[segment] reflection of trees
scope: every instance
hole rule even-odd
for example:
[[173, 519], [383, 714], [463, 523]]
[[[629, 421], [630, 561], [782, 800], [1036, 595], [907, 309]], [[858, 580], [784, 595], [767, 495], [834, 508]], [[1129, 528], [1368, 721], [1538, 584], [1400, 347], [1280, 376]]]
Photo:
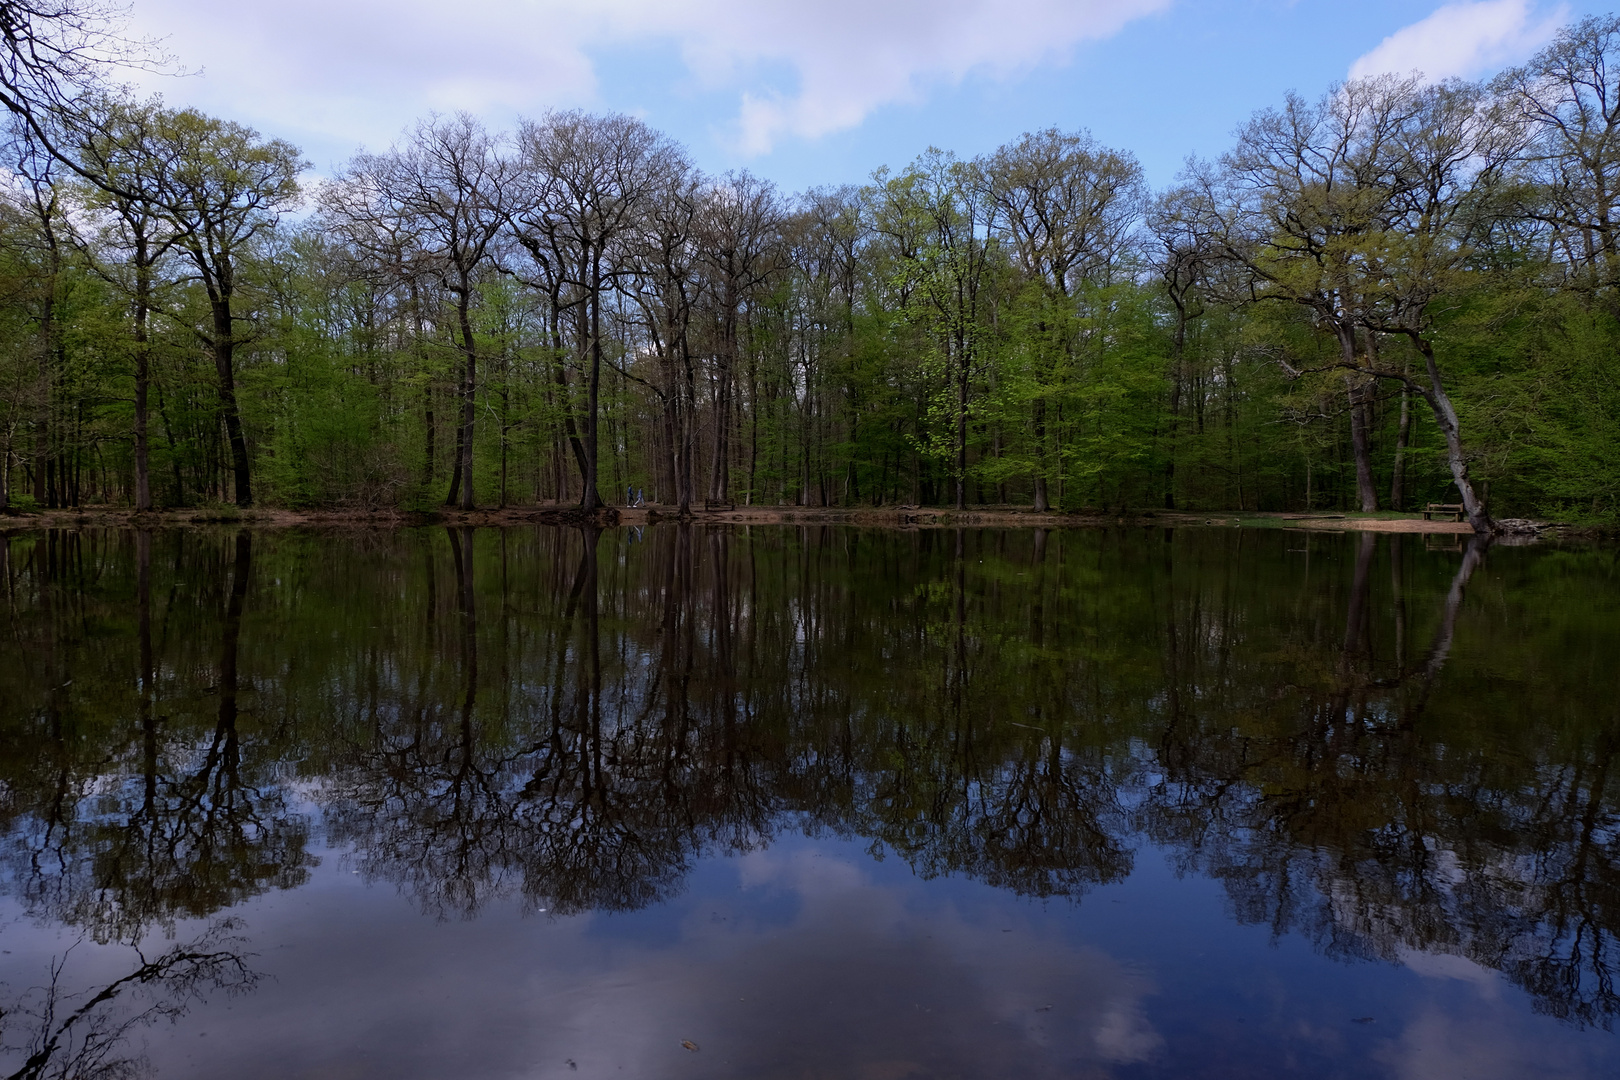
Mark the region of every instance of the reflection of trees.
[[[1613, 985], [1616, 929], [1620, 929], [1620, 823], [1611, 773], [1616, 733], [1602, 726], [1565, 748], [1556, 766], [1540, 750], [1497, 744], [1471, 745], [1473, 713], [1490, 700], [1469, 684], [1444, 686], [1442, 676], [1456, 641], [1466, 590], [1485, 553], [1481, 541], [1468, 546], [1439, 607], [1432, 643], [1418, 664], [1404, 657], [1408, 603], [1399, 592], [1390, 608], [1397, 622], [1393, 656], [1378, 655], [1368, 626], [1371, 544], [1359, 545], [1342, 642], [1331, 679], [1295, 678], [1292, 693], [1245, 729], [1232, 730], [1228, 719], [1247, 671], [1224, 676], [1223, 701], [1198, 723], [1170, 722], [1160, 745], [1160, 759], [1171, 765], [1165, 784], [1150, 793], [1142, 817], [1149, 833], [1178, 851], [1184, 863], [1224, 880], [1240, 919], [1307, 933], [1328, 953], [1395, 960], [1406, 950], [1446, 952], [1501, 971], [1536, 996], [1539, 1007], [1561, 1018], [1605, 1025], [1620, 1009]], [[1182, 686], [1199, 681], [1199, 656], [1168, 674]]]
[[[207, 723], [199, 711], [180, 718], [164, 712], [159, 655], [164, 651], [154, 638], [150, 534], [120, 537], [134, 542], [133, 647], [107, 655], [86, 606], [85, 576], [106, 572], [101, 552], [86, 553], [82, 533], [73, 558], [38, 551], [26, 579], [36, 602], [32, 621], [38, 648], [61, 665], [61, 684], [44, 694], [49, 706], [38, 715], [6, 718], [7, 759], [19, 768], [7, 785], [16, 818], [8, 834], [9, 877], [33, 911], [89, 928], [99, 940], [137, 940], [149, 925], [208, 914], [269, 888], [297, 885], [307, 873], [306, 824], [290, 810], [281, 785], [263, 782], [256, 771], [273, 762], [245, 762], [239, 709], [241, 629], [252, 566], [252, 539], [245, 531], [234, 536], [229, 561], [221, 565], [217, 546], [203, 551], [196, 570], [215, 581], [229, 580], [227, 593], [199, 598], [217, 613], [206, 622], [217, 649], [210, 664], [190, 655], [175, 660], [211, 677], [207, 694], [217, 700]], [[177, 612], [173, 595], [165, 606], [167, 617], [196, 616], [196, 610]], [[68, 605], [80, 609], [70, 622], [59, 615]], [[176, 561], [187, 558], [177, 543]], [[189, 712], [192, 701], [174, 703]]]
[[[476, 712], [477, 668], [471, 533], [452, 540], [464, 633], [458, 648], [464, 686], [456, 724], [440, 724], [432, 704], [405, 709], [408, 721], [382, 723], [351, 749], [328, 812], [332, 835], [354, 845], [368, 872], [400, 882], [432, 911], [471, 913], [492, 893], [511, 887], [559, 911], [636, 908], [664, 897], [678, 882], [697, 841], [692, 832], [714, 823], [700, 808], [707, 794], [681, 762], [698, 732], [682, 722], [680, 709], [659, 713], [672, 699], [665, 684], [679, 684], [678, 655], [656, 666], [603, 655], [597, 532], [581, 532], [578, 561], [551, 636], [529, 655], [542, 664], [546, 683], [522, 700], [523, 716], [515, 721], [509, 695], [500, 714]], [[678, 611], [664, 630], [679, 651], [684, 631]], [[617, 685], [604, 689], [604, 665], [622, 675]], [[664, 583], [672, 595], [685, 588], [684, 577]]]
[[[0, 712], [0, 801], [12, 878], [40, 911], [125, 934], [169, 913], [197, 914], [305, 874], [304, 825], [290, 810], [276, 759], [299, 763], [333, 841], [351, 846], [358, 866], [440, 914], [471, 914], [500, 894], [561, 911], [635, 908], [674, 894], [697, 855], [747, 850], [785, 827], [865, 839], [926, 875], [962, 873], [1029, 896], [1072, 896], [1128, 873], [1143, 837], [1224, 883], [1241, 918], [1308, 935], [1330, 954], [1395, 959], [1410, 949], [1451, 952], [1504, 972], [1558, 1016], [1599, 1023], [1615, 1013], [1616, 844], [1614, 628], [1599, 621], [1567, 628], [1596, 571], [1566, 553], [1499, 552], [1483, 575], [1481, 546], [1454, 557], [1362, 537], [1075, 533], [755, 531], [656, 526], [631, 550], [611, 532], [448, 530], [319, 543], [295, 536], [166, 539], [167, 568], [138, 536], [124, 547], [83, 536], [12, 548], [13, 637], [30, 660], [25, 672], [0, 663], [0, 679], [27, 708]], [[136, 613], [128, 651], [106, 651], [86, 629], [116, 611]]]
[[9, 1080], [107, 1080], [138, 1075], [142, 1072], [128, 1042], [137, 1030], [163, 1020], [175, 1021], [213, 992], [248, 992], [260, 977], [248, 967], [232, 923], [221, 922], [195, 940], [173, 946], [153, 958], [133, 947], [137, 962], [128, 972], [107, 984], [71, 991], [66, 976], [72, 951], [53, 958], [44, 983], [21, 991], [0, 1009], [0, 1067]]
[[[894, 635], [880, 623], [858, 624], [841, 615], [850, 597], [840, 588], [779, 603], [780, 571], [722, 530], [699, 535], [685, 527], [654, 532], [644, 575], [631, 581], [616, 557], [603, 572], [600, 536], [585, 531], [572, 538], [569, 572], [552, 572], [542, 632], [523, 641], [523, 655], [502, 663], [523, 685], [480, 686], [475, 661], [478, 640], [513, 640], [476, 619], [472, 537], [451, 536], [461, 618], [471, 631], [420, 656], [423, 669], [447, 670], [442, 651], [452, 648], [463, 683], [454, 714], [448, 687], [417, 677], [428, 699], [374, 711], [375, 725], [356, 733], [326, 799], [329, 835], [351, 845], [366, 872], [400, 883], [431, 911], [471, 913], [492, 894], [511, 889], [556, 911], [639, 907], [668, 895], [699, 851], [745, 849], [766, 840], [783, 813], [802, 814], [809, 827], [872, 836], [927, 874], [966, 872], [1033, 895], [1068, 894], [1128, 872], [1129, 855], [1102, 751], [1064, 734], [1057, 709], [1036, 710], [1046, 726], [998, 724], [1000, 702], [973, 685], [994, 670], [990, 648], [965, 624], [972, 602], [959, 580], [939, 622], [931, 599], [916, 608], [941, 678], [896, 679], [873, 670], [874, 686], [847, 686], [849, 654], [878, 655], [898, 642], [857, 642], [851, 634]], [[852, 715], [851, 702], [877, 686], [898, 696], [863, 715]]]
[[[431, 907], [476, 910], [489, 883], [499, 881], [501, 869], [513, 842], [510, 818], [501, 808], [499, 763], [483, 760], [481, 730], [475, 715], [478, 684], [476, 596], [472, 578], [472, 530], [447, 530], [454, 561], [456, 616], [447, 642], [438, 610], [437, 567], [428, 560], [425, 622], [428, 644], [412, 697], [390, 712], [391, 721], [365, 733], [366, 744], [352, 752], [357, 763], [333, 788], [328, 830], [335, 839], [357, 841], [366, 867], [410, 883]], [[437, 683], [434, 677], [446, 669], [438, 661], [446, 651], [454, 657], [455, 685]]]

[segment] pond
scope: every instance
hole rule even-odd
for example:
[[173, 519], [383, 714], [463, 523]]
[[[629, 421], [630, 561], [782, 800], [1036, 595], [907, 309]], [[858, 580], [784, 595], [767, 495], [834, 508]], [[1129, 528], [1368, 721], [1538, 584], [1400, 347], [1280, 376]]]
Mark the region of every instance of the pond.
[[162, 1078], [923, 1077], [1606, 1077], [1620, 1074], [1620, 775], [1620, 550], [1464, 546], [1455, 538], [1238, 529], [1014, 531], [658, 526], [643, 529], [45, 530], [0, 536], [0, 1075], [86, 1077], [126, 1064]]

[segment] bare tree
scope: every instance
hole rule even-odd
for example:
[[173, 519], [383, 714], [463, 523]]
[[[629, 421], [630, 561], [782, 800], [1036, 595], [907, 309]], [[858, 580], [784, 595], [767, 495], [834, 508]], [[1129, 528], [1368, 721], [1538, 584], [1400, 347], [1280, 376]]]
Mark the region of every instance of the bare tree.
[[1508, 110], [1505, 117], [1525, 124], [1532, 139], [1522, 157], [1528, 183], [1519, 209], [1551, 230], [1553, 244], [1578, 288], [1613, 296], [1620, 283], [1620, 80], [1620, 71], [1609, 67], [1620, 55], [1620, 16], [1591, 16], [1561, 30], [1552, 43], [1525, 65], [1501, 74], [1492, 86]]
[[[800, 438], [800, 500], [827, 503], [833, 483], [827, 467], [831, 456], [828, 442], [841, 418], [849, 443], [858, 445], [864, 417], [869, 407], [870, 389], [857, 374], [856, 307], [870, 232], [860, 190], [851, 186], [810, 190], [783, 228], [785, 273], [795, 284], [792, 293], [801, 325], [801, 346], [791, 351], [800, 372], [790, 377], [790, 389], [798, 399]], [[852, 459], [845, 463], [846, 494], [853, 500], [861, 499], [858, 464]], [[752, 409], [756, 431], [760, 411], [771, 403], [768, 393]], [[828, 399], [840, 392], [845, 408], [842, 418]], [[756, 457], [751, 455], [750, 489], [755, 486]]]
[[497, 245], [504, 232], [515, 172], [514, 163], [502, 153], [502, 140], [486, 132], [469, 114], [432, 118], [418, 124], [402, 149], [356, 156], [322, 198], [324, 211], [346, 239], [360, 251], [395, 260], [406, 276], [427, 275], [436, 281], [451, 297], [462, 358], [461, 409], [454, 474], [445, 504], [474, 508], [473, 456], [478, 364], [478, 348], [470, 317], [481, 272], [494, 265]]
[[718, 504], [729, 500], [731, 436], [734, 421], [738, 369], [741, 361], [740, 326], [744, 311], [759, 290], [780, 268], [780, 238], [786, 210], [773, 184], [745, 172], [727, 174], [711, 184], [704, 199], [699, 228], [699, 253], [715, 320], [715, 433], [707, 499]]
[[663, 409], [668, 487], [682, 514], [689, 512], [693, 498], [696, 404], [696, 382], [692, 338], [692, 319], [701, 284], [697, 271], [698, 253], [696, 238], [700, 222], [703, 178], [685, 166], [670, 172], [663, 187], [650, 201], [632, 253], [637, 272], [634, 297], [645, 318], [649, 340], [658, 360], [662, 386], [655, 388]]
[[6, 0], [0, 4], [0, 103], [28, 132], [44, 152], [94, 184], [105, 187], [113, 181], [79, 161], [72, 139], [62, 136], [95, 111], [96, 93], [109, 70], [116, 66], [158, 69], [168, 65], [151, 40], [131, 39], [122, 32], [127, 8], [110, 0]]
[[527, 198], [510, 213], [514, 228], [530, 254], [544, 256], [554, 267], [557, 282], [578, 291], [572, 305], [575, 356], [585, 378], [586, 402], [579, 446], [583, 484], [580, 508], [590, 512], [603, 505], [598, 488], [599, 459], [598, 440], [600, 383], [603, 358], [603, 309], [609, 295], [634, 272], [627, 251], [649, 203], [681, 167], [680, 152], [668, 139], [635, 118], [617, 114], [594, 116], [577, 111], [548, 113], [540, 121], [524, 121], [518, 135], [521, 166], [527, 174]]

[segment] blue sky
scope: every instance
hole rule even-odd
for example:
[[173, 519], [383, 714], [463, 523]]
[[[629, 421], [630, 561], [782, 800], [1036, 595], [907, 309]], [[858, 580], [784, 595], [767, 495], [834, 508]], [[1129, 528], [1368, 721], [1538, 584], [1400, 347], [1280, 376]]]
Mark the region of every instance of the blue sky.
[[192, 76], [139, 78], [174, 104], [191, 104], [298, 143], [320, 173], [328, 173], [358, 148], [382, 149], [425, 112], [467, 109], [497, 128], [552, 107], [626, 111], [681, 140], [704, 169], [748, 168], [788, 189], [864, 181], [879, 165], [901, 166], [932, 144], [972, 157], [1039, 127], [1088, 128], [1104, 143], [1135, 152], [1155, 187], [1170, 183], [1188, 153], [1216, 156], [1240, 122], [1294, 88], [1311, 97], [1352, 73], [1420, 68], [1432, 76], [1484, 75], [1527, 57], [1563, 23], [1610, 11], [1610, 3], [1464, 0], [1448, 4], [1378, 0], [998, 0], [462, 0], [282, 0], [273, 4], [217, 5], [194, 0], [133, 0], [133, 30], [157, 37]]

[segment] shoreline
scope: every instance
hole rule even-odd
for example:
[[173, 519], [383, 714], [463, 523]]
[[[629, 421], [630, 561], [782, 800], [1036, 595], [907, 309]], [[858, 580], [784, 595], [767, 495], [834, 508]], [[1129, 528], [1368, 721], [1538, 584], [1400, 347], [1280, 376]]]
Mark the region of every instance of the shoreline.
[[[1298, 529], [1308, 531], [1472, 535], [1467, 522], [1422, 519], [1421, 515], [1364, 515], [1344, 513], [1140, 511], [1114, 514], [1050, 512], [1004, 507], [983, 507], [964, 510], [911, 506], [837, 508], [740, 506], [721, 509], [694, 509], [683, 519], [696, 524], [777, 525], [835, 525], [903, 529], [942, 528], [1016, 528], [1077, 529], [1110, 527], [1167, 528], [1205, 527]], [[50, 510], [0, 516], [0, 533], [60, 528], [167, 528], [206, 525], [238, 525], [259, 528], [400, 528], [434, 526], [501, 527], [527, 524], [633, 526], [681, 520], [674, 506], [606, 507], [589, 516], [572, 506], [543, 505], [462, 511], [445, 507], [431, 512], [346, 510], [305, 511], [271, 508], [238, 511], [231, 507], [173, 509], [143, 513], [121, 508], [101, 507]], [[1601, 530], [1549, 525], [1514, 539], [1602, 536]]]

